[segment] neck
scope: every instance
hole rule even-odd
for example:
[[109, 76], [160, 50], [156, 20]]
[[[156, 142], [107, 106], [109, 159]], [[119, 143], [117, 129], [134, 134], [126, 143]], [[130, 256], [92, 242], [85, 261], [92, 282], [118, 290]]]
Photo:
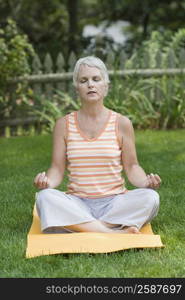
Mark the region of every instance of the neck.
[[90, 105], [86, 104], [88, 105], [82, 105], [79, 111], [82, 114], [88, 117], [93, 118], [97, 118], [101, 116], [103, 114], [109, 110], [103, 105], [102, 104], [100, 105], [94, 104], [96, 105]]

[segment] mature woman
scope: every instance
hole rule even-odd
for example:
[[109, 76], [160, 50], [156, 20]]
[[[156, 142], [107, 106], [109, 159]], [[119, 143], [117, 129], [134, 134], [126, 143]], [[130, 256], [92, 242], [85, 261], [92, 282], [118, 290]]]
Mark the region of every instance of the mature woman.
[[[140, 229], [144, 224], [149, 222], [157, 215], [159, 204], [159, 194], [154, 190], [160, 186], [161, 180], [157, 173], [147, 175], [138, 162], [135, 146], [133, 125], [127, 117], [106, 108], [103, 102], [108, 91], [109, 79], [106, 67], [99, 58], [90, 56], [79, 59], [76, 64], [73, 76], [73, 82], [81, 102], [81, 108], [57, 120], [54, 130], [53, 139], [53, 150], [51, 167], [45, 172], [39, 173], [34, 180], [35, 185], [40, 191], [36, 195], [37, 210], [41, 220], [41, 228], [43, 232], [100, 232], [109, 233], [113, 232], [124, 233], [140, 233]], [[66, 192], [55, 189], [62, 181], [66, 166], [68, 171], [69, 181], [68, 187]], [[132, 185], [137, 188], [127, 191], [122, 174], [122, 169]]]

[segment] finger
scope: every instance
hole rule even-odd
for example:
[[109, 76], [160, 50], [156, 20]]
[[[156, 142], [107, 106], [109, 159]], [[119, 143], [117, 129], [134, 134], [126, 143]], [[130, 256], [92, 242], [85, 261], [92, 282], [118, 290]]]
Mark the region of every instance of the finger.
[[157, 174], [157, 178], [155, 173], [155, 176], [152, 172], [149, 176], [150, 176], [150, 186], [155, 189], [156, 187], [157, 189], [160, 185], [160, 180], [159, 182], [160, 178]]
[[155, 186], [158, 187], [160, 186], [161, 182], [161, 178], [156, 174], [154, 175], [153, 176], [153, 181]]
[[34, 181], [35, 182], [36, 182], [41, 174], [42, 173], [39, 173], [35, 176]]
[[152, 183], [154, 186], [157, 185], [158, 185], [158, 181], [153, 173], [151, 173], [150, 176]]
[[44, 178], [46, 174], [46, 172], [42, 172], [41, 175], [42, 178]]
[[40, 177], [42, 173], [38, 173], [36, 177], [34, 179], [34, 185], [38, 185]]
[[148, 182], [148, 186], [146, 187], [150, 188], [154, 188], [155, 187], [155, 183], [154, 183], [152, 174], [148, 174], [150, 175], [147, 175]]
[[153, 185], [153, 183], [150, 175], [147, 175], [148, 185], [148, 187], [152, 187]]
[[44, 177], [42, 173], [41, 173], [38, 179], [38, 183], [41, 184], [42, 184]]
[[159, 183], [161, 183], [161, 179], [159, 175], [157, 174], [154, 175], [156, 179], [158, 182]]
[[50, 184], [49, 186], [49, 178], [47, 178], [46, 187], [47, 188], [49, 188]]
[[41, 172], [37, 174], [34, 180], [35, 181], [36, 181], [40, 178], [38, 177], [45, 175], [45, 172]]
[[42, 184], [42, 188], [47, 188], [48, 182], [48, 177], [46, 175], [43, 179]]
[[40, 173], [37, 179], [36, 186], [39, 188], [43, 188], [43, 181], [45, 176], [45, 172], [41, 172], [43, 173]]
[[157, 174], [150, 173], [150, 175], [151, 175], [160, 180], [161, 180], [160, 176]]
[[44, 188], [48, 188], [48, 181], [47, 179], [44, 183]]

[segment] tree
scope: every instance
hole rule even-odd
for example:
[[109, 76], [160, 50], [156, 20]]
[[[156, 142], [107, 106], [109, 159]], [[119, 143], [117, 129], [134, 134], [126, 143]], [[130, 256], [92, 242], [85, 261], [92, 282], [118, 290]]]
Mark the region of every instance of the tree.
[[185, 0], [167, 0], [126, 0], [122, 1], [112, 0], [102, 0], [99, 4], [99, 12], [102, 12], [99, 15], [101, 20], [109, 20], [109, 23], [119, 20], [122, 20], [130, 22], [130, 30], [133, 36], [132, 42], [135, 47], [138, 43], [141, 44], [142, 40], [146, 39], [153, 30], [158, 30], [162, 32], [168, 30], [175, 31], [185, 26], [184, 22], [185, 10]]
[[7, 17], [12, 17], [16, 22], [21, 30], [28, 35], [30, 41], [33, 45], [36, 51], [43, 57], [48, 50], [54, 59], [60, 50], [67, 59], [72, 50], [78, 55], [87, 47], [89, 40], [82, 37], [83, 28], [87, 24], [99, 25], [102, 21], [107, 21], [107, 26], [112, 22], [121, 20], [130, 22], [129, 32], [131, 33], [131, 37], [128, 43], [128, 52], [140, 45], [142, 41], [148, 37], [153, 30], [158, 30], [161, 32], [168, 30], [175, 31], [180, 28], [184, 27], [185, 4], [185, 0], [100, 0], [31, 0], [33, 1], [25, 0], [0, 0], [0, 25], [3, 29], [5, 25]]
[[12, 17], [16, 22], [18, 26], [22, 31], [28, 35], [30, 41], [33, 45], [36, 51], [40, 53], [42, 57], [48, 50], [55, 57], [61, 49], [67, 51], [68, 40], [67, 36], [68, 32], [68, 13], [66, 7], [66, 1], [54, 0], [56, 1], [44, 0], [31, 0], [33, 1], [25, 0], [10, 0], [6, 1], [0, 0], [0, 5], [1, 27], [4, 27], [6, 23], [7, 17]]
[[[30, 64], [30, 60], [34, 55], [34, 51], [31, 44], [28, 41], [27, 36], [19, 33], [16, 23], [12, 20], [8, 19], [7, 25], [4, 30], [0, 30], [0, 119], [3, 119], [5, 117], [10, 117], [14, 115], [16, 106], [15, 97], [19, 98], [26, 90], [24, 84], [18, 84], [13, 85], [8, 80], [17, 76], [22, 76], [31, 73]], [[21, 111], [18, 112], [21, 113]]]

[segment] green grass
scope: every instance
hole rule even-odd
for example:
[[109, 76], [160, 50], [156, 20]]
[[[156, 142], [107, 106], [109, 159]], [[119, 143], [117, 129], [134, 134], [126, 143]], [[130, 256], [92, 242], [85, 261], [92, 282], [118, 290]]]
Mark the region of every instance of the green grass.
[[[165, 248], [159, 249], [150, 249], [130, 250], [107, 254], [72, 254], [44, 256], [30, 259], [25, 259], [26, 242], [27, 234], [32, 221], [32, 211], [35, 199], [34, 200], [35, 189], [32, 184], [33, 178], [37, 173], [48, 168], [50, 163], [52, 136], [19, 137], [7, 139], [3, 138], [0, 139], [0, 195], [1, 211], [0, 226], [1, 230], [0, 245], [0, 277], [58, 277], [62, 278], [69, 277], [83, 278], [102, 277], [118, 277], [122, 278], [135, 277], [185, 277], [185, 182], [184, 178], [185, 174], [185, 130], [178, 130], [176, 131], [136, 131], [136, 139], [138, 156], [140, 163], [147, 172], [153, 172], [158, 173], [162, 176], [163, 183], [159, 191], [161, 198], [161, 202], [159, 214], [152, 222], [154, 232], [161, 235]], [[65, 189], [67, 180], [66, 177], [60, 188]]]

